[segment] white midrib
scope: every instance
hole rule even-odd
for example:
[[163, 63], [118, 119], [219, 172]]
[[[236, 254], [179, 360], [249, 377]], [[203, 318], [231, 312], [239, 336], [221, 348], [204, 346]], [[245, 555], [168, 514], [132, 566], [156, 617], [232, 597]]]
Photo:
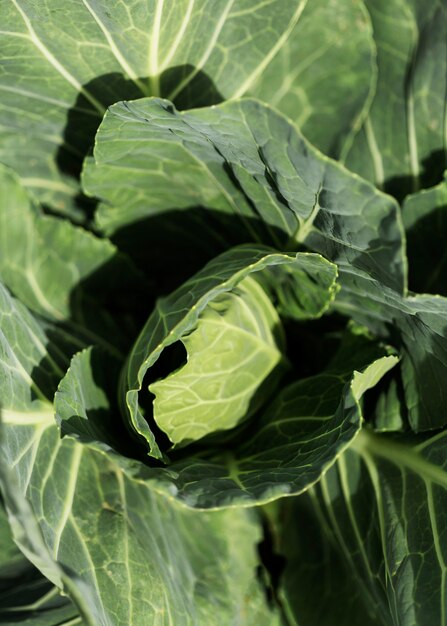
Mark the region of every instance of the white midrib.
[[54, 410], [51, 404], [46, 407], [41, 410], [27, 411], [15, 411], [15, 410], [0, 408], [0, 422], [6, 425], [23, 426], [35, 426], [40, 425], [49, 427], [55, 423], [54, 418]]
[[160, 35], [162, 14], [163, 10], [164, 0], [157, 0], [154, 17], [153, 27], [151, 32], [149, 49], [148, 66], [148, 71], [151, 87], [151, 96], [160, 96], [159, 71], [159, 51]]
[[288, 27], [278, 39], [276, 43], [262, 61], [255, 69], [254, 71], [244, 82], [231, 97], [234, 98], [238, 98], [244, 95], [250, 88], [254, 84], [256, 80], [262, 73], [285, 43], [295, 27], [302, 14], [307, 3], [307, 0], [302, 0], [289, 23]]
[[368, 117], [365, 121], [364, 126], [365, 134], [368, 147], [371, 155], [374, 171], [375, 184], [381, 190], [383, 186], [385, 177], [382, 157], [379, 149], [372, 124], [371, 119]]
[[168, 99], [173, 100], [194, 78], [204, 67], [212, 53], [227, 19], [228, 15], [234, 4], [235, 0], [229, 0], [218, 21], [215, 29], [209, 41], [208, 46], [195, 66], [194, 70], [182, 81], [177, 86], [169, 95]]
[[406, 102], [408, 145], [410, 163], [410, 167], [412, 178], [412, 191], [414, 192], [418, 190], [420, 186], [420, 172], [417, 143], [415, 113], [414, 108], [414, 77], [415, 61], [418, 49], [419, 35], [418, 27], [415, 19], [410, 10], [407, 10], [408, 16], [411, 25], [412, 37], [413, 41], [412, 50], [412, 55], [410, 61], [410, 66], [407, 97]]
[[105, 113], [105, 109], [101, 103], [81, 85], [77, 79], [64, 67], [61, 64], [39, 38], [26, 14], [20, 6], [17, 0], [10, 0], [21, 16], [27, 28], [29, 34], [29, 38], [39, 51], [52, 66], [58, 71], [60, 75], [89, 101], [102, 117]]
[[143, 95], [147, 95], [147, 89], [143, 83], [138, 78], [138, 76], [129, 64], [126, 59], [122, 54], [105, 25], [93, 9], [88, 0], [81, 0], [101, 30], [105, 37], [110, 49], [118, 63], [124, 71], [140, 90]]
[[56, 561], [57, 560], [61, 538], [69, 517], [71, 513], [74, 499], [80, 464], [83, 450], [81, 445], [76, 444], [73, 450], [69, 474], [68, 482], [66, 486], [66, 490], [63, 510], [61, 513], [59, 522], [54, 532], [53, 554]]

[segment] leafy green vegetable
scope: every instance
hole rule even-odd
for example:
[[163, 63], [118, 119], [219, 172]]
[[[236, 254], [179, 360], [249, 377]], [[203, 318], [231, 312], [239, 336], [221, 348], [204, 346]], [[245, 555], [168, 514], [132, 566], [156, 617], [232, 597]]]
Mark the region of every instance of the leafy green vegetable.
[[0, 616], [0, 624], [115, 626], [356, 626], [447, 626], [447, 519], [445, 514], [447, 406], [447, 306], [444, 214], [447, 204], [445, 144], [447, 12], [443, 0], [290, 0], [180, 0], [174, 3], [161, 0], [5, 0], [0, 6]]

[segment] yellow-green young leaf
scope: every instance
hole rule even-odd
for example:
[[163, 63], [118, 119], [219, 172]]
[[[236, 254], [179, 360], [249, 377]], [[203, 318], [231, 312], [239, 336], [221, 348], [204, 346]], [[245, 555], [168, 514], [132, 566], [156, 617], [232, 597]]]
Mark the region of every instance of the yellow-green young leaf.
[[270, 374], [277, 372], [283, 357], [274, 335], [279, 333], [281, 324], [278, 314], [263, 289], [254, 279], [247, 277], [232, 292], [224, 293], [209, 303], [199, 318], [197, 327], [181, 339], [187, 351], [188, 359], [185, 365], [167, 377], [150, 385], [149, 390], [155, 395], [154, 406], [154, 417], [158, 425], [168, 436], [174, 444], [184, 444], [202, 437], [214, 431], [229, 429], [251, 416], [275, 390], [275, 382]]

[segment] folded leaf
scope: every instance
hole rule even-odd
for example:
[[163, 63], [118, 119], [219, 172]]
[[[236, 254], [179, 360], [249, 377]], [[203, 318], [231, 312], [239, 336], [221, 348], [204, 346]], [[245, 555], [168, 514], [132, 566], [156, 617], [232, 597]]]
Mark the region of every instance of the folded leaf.
[[[334, 297], [336, 289], [336, 267], [318, 255], [299, 253], [295, 255], [281, 254], [262, 246], [246, 246], [235, 247], [217, 257], [197, 274], [166, 298], [159, 300], [135, 344], [124, 367], [121, 384], [121, 397], [124, 415], [131, 429], [147, 441], [150, 455], [162, 459], [162, 454], [140, 406], [139, 394], [142, 389], [145, 375], [155, 363], [166, 348], [190, 334], [196, 326], [200, 316], [211, 302], [236, 288], [241, 281], [253, 273], [265, 271], [276, 266], [278, 274], [282, 266], [295, 281], [296, 289], [300, 295], [296, 297], [296, 303], [301, 302], [302, 315], [308, 314], [315, 317], [322, 314]], [[310, 300], [305, 296], [309, 283], [312, 284]], [[220, 393], [217, 388], [213, 396], [217, 400]], [[235, 355], [237, 359], [242, 343]], [[280, 289], [283, 282], [279, 281]]]
[[[210, 445], [206, 451], [185, 449], [181, 459], [175, 460], [166, 468], [150, 467], [138, 461], [131, 461], [115, 454], [112, 458], [126, 474], [155, 492], [177, 499], [190, 507], [203, 508], [220, 508], [226, 506], [245, 506], [262, 503], [304, 491], [319, 478], [350, 443], [359, 431], [362, 418], [360, 400], [365, 391], [375, 384], [398, 360], [392, 356], [381, 356], [384, 351], [373, 344], [359, 354], [357, 365], [360, 372], [337, 370], [299, 381], [284, 389], [270, 407], [246, 430], [239, 432], [227, 443]], [[104, 449], [102, 442], [108, 440], [107, 428], [97, 409], [104, 401], [104, 395], [93, 378], [91, 364], [95, 352], [86, 351], [74, 357], [72, 366], [62, 382], [56, 398], [56, 412], [62, 431], [90, 443], [96, 449]]]
[[221, 294], [210, 302], [199, 317], [196, 328], [180, 339], [187, 351], [187, 363], [166, 377], [149, 385], [149, 391], [154, 394], [154, 418], [157, 424], [175, 445], [183, 445], [216, 431], [229, 429], [250, 418], [274, 392], [283, 358], [280, 347], [275, 340], [274, 333], [281, 334], [281, 323], [275, 308], [262, 288], [253, 278], [245, 277], [232, 292]]

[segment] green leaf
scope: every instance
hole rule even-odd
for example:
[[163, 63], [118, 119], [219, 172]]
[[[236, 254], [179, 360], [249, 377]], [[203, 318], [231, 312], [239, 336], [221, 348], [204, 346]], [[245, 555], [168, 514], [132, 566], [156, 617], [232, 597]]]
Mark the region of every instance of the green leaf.
[[[243, 510], [208, 513], [189, 511], [156, 494], [145, 485], [126, 476], [111, 456], [107, 457], [67, 438], [61, 441], [56, 426], [46, 430], [38, 444], [30, 445], [35, 439], [34, 431], [17, 423], [13, 426], [15, 434], [6, 432], [6, 437], [16, 437], [18, 444], [15, 452], [8, 453], [7, 457], [20, 481], [19, 493], [30, 501], [35, 513], [34, 524], [43, 534], [49, 557], [65, 571], [65, 589], [75, 600], [87, 624], [96, 625], [101, 623], [122, 626], [150, 621], [164, 626], [172, 623], [207, 624], [216, 611], [226, 623], [277, 624], [276, 616], [268, 610], [255, 574], [258, 563], [256, 544], [260, 539], [259, 528], [252, 514]], [[28, 489], [21, 478], [30, 462], [32, 470]], [[33, 450], [33, 458], [25, 451], [28, 446]], [[11, 475], [3, 471], [3, 479]]]
[[407, 196], [402, 207], [402, 213], [407, 239], [407, 253], [409, 261], [409, 283], [412, 290], [419, 292], [447, 295], [447, 257], [444, 242], [447, 235], [447, 181], [445, 180], [438, 185], [432, 188]]
[[445, 109], [447, 82], [447, 8], [444, 0], [428, 0], [422, 3], [415, 0], [365, 0], [365, 5], [370, 13], [378, 55], [378, 82], [371, 108], [362, 130], [357, 136], [346, 158], [347, 166], [399, 198], [422, 187], [429, 187], [439, 182], [446, 164]]
[[[377, 435], [365, 429], [358, 436], [351, 447], [328, 472], [312, 495], [313, 507], [322, 531], [320, 542], [335, 545], [341, 558], [350, 571], [366, 607], [376, 608], [378, 624], [399, 624], [403, 626], [417, 626], [421, 624], [445, 624], [447, 603], [445, 577], [445, 508], [447, 481], [446, 432], [439, 433], [430, 438]], [[298, 532], [303, 532], [298, 513], [295, 518]]]
[[209, 104], [244, 93], [279, 49], [300, 16], [306, 2], [297, 0], [287, 3], [276, 0], [254, 6], [247, 0], [177, 0], [174, 12], [170, 3], [159, 0], [138, 0], [128, 6], [119, 1], [85, 0], [78, 2], [55, 0], [37, 4], [31, 0], [11, 0], [3, 6], [0, 44], [5, 62], [0, 75], [1, 105], [0, 114], [0, 160], [18, 171], [25, 185], [44, 203], [63, 213], [82, 219], [76, 200], [79, 189], [76, 179], [83, 159], [93, 142], [95, 131], [107, 107], [117, 101], [149, 95], [161, 95], [174, 99], [182, 106]]
[[85, 341], [96, 341], [116, 353], [125, 346], [133, 332], [125, 326], [126, 318], [117, 309], [115, 320], [110, 315], [115, 300], [126, 299], [130, 291], [135, 292], [128, 299], [129, 313], [136, 294], [144, 295], [146, 284], [144, 276], [138, 272], [131, 262], [108, 241], [97, 237], [65, 220], [45, 215], [32, 203], [31, 199], [12, 170], [0, 165], [0, 279], [18, 299], [30, 309], [48, 320], [62, 324]]
[[232, 227], [245, 229], [242, 241], [259, 241], [284, 249], [296, 249], [302, 242], [349, 272], [358, 269], [367, 272], [384, 284], [402, 293], [405, 282], [405, 266], [399, 210], [394, 201], [312, 148], [286, 119], [261, 103], [253, 100], [239, 100], [212, 107], [180, 113], [167, 100], [143, 99], [132, 103], [118, 103], [108, 111], [98, 132], [94, 157], [86, 162], [83, 180], [87, 192], [104, 200], [98, 211], [98, 222], [108, 235], [150, 216], [161, 214], [169, 221], [169, 211], [204, 207], [223, 224], [225, 234], [230, 218]]
[[[245, 623], [275, 623], [275, 617], [267, 608], [255, 575], [257, 565], [256, 542], [260, 539], [258, 525], [248, 511], [231, 511], [208, 513], [188, 511], [155, 494], [148, 487], [125, 476], [114, 460], [66, 438], [61, 444], [56, 427], [49, 428], [34, 449], [34, 460], [24, 451], [35, 439], [34, 433], [16, 422], [14, 429], [19, 444], [16, 453], [8, 454], [7, 462], [17, 461], [15, 471], [19, 478], [30, 461], [32, 466], [31, 483], [26, 491], [22, 482], [19, 493], [26, 496], [35, 511], [34, 525], [43, 533], [49, 557], [65, 571], [65, 589], [75, 599], [87, 624], [105, 623], [120, 626], [151, 620], [162, 625], [171, 623], [206, 624], [215, 610], [229, 622], [241, 620]], [[44, 476], [48, 473], [48, 448], [52, 451], [50, 470], [54, 477], [47, 483]], [[45, 488], [46, 499], [41, 499], [38, 492]], [[3, 478], [11, 476], [4, 470]], [[18, 460], [20, 451], [24, 458]]]
[[164, 378], [149, 385], [149, 391], [155, 395], [153, 405], [155, 421], [175, 445], [184, 445], [216, 431], [229, 429], [250, 418], [275, 391], [279, 365], [284, 364], [280, 347], [276, 343], [274, 333], [281, 332], [279, 316], [263, 289], [253, 278], [245, 277], [234, 290], [216, 297], [206, 307], [198, 319], [196, 328], [180, 339], [187, 351], [187, 364]]
[[[198, 322], [200, 315], [212, 301], [231, 291], [248, 275], [275, 266], [279, 269], [284, 265], [290, 273], [296, 270], [296, 287], [304, 295], [309, 282], [313, 283], [312, 294], [313, 298], [307, 299], [305, 295], [296, 297], [297, 302], [301, 302], [304, 315], [308, 304], [311, 313], [315, 314], [316, 304], [315, 296], [318, 296], [320, 314], [325, 310], [335, 295], [336, 287], [336, 267], [318, 255], [299, 253], [295, 255], [279, 254], [266, 247], [246, 245], [234, 248], [217, 257], [198, 273], [167, 297], [159, 300], [135, 344], [124, 367], [121, 388], [123, 411], [129, 422], [130, 428], [147, 441], [150, 455], [156, 458], [163, 458], [160, 449], [139, 405], [139, 393], [142, 388], [145, 375], [158, 359], [165, 348], [180, 340], [194, 329]], [[319, 294], [315, 293], [315, 283], [319, 284]], [[307, 275], [307, 279], [301, 282], [303, 276]]]
[[346, 273], [342, 284], [341, 297], [335, 303], [335, 307], [369, 328], [375, 334], [381, 336], [397, 348], [401, 355], [401, 372], [409, 421], [412, 428], [417, 432], [444, 427], [447, 421], [443, 408], [447, 400], [447, 393], [444, 382], [447, 372], [447, 299], [440, 296], [418, 295], [404, 297], [359, 272], [352, 272], [350, 276]]
[[376, 83], [376, 51], [370, 18], [363, 3], [350, 0], [338, 0], [331, 2], [324, 0], [313, 0], [306, 4], [303, 14], [287, 40], [253, 86], [250, 93], [275, 107], [295, 122], [303, 133], [316, 147], [333, 157], [341, 157], [350, 146], [367, 112]]
[[303, 496], [278, 501], [273, 512], [270, 504], [266, 511], [274, 543], [274, 552], [283, 566], [279, 580], [277, 592], [290, 626], [348, 626], [360, 624], [367, 626], [390, 626], [390, 621], [383, 621], [375, 603], [363, 595], [363, 589], [345, 557], [328, 537], [330, 533], [327, 522], [316, 503], [313, 496], [315, 488], [311, 487]]
[[51, 420], [52, 416], [51, 400], [58, 382], [64, 374], [67, 358], [48, 338], [43, 327], [20, 302], [13, 298], [0, 282], [0, 379], [1, 383], [0, 404], [3, 420], [14, 419], [22, 413], [36, 413], [42, 421]]

